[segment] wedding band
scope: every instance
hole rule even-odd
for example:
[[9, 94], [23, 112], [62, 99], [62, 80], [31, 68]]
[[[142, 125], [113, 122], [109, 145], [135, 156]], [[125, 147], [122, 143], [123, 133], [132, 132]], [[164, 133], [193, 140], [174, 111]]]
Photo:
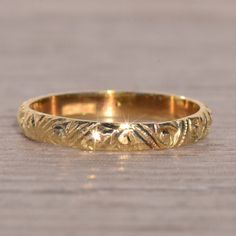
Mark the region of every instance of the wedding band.
[[156, 150], [177, 147], [190, 143], [193, 143], [203, 138], [208, 134], [212, 121], [211, 112], [208, 107], [197, 101], [180, 96], [160, 94], [127, 92], [119, 92], [108, 90], [101, 92], [77, 93], [52, 95], [31, 99], [23, 103], [19, 108], [17, 117], [19, 125], [25, 136], [33, 140], [78, 148], [84, 150], [130, 151], [148, 150], [152, 149]]

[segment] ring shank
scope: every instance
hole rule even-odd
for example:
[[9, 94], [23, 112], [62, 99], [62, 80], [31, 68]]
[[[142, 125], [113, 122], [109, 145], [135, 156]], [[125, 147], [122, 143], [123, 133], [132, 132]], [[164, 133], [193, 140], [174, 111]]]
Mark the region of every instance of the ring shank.
[[186, 144], [195, 142], [203, 138], [207, 135], [212, 122], [211, 112], [206, 106], [199, 102], [179, 96], [147, 93], [121, 92], [109, 91], [89, 93], [63, 94], [53, 95], [28, 100], [21, 105], [18, 112], [18, 122], [24, 134], [29, 138], [38, 141], [79, 148], [85, 150], [127, 151], [156, 150], [177, 147]]

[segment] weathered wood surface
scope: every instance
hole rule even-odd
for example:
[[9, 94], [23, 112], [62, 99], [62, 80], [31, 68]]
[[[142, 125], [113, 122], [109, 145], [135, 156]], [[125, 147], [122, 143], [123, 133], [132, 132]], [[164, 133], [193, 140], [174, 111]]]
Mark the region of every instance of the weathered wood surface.
[[[0, 235], [31, 235], [163, 235], [236, 235], [236, 128], [235, 124], [236, 56], [236, 2], [231, 0], [177, 1], [134, 0], [66, 1], [0, 0], [0, 118]], [[15, 116], [18, 105], [24, 100], [31, 97], [54, 92], [98, 90], [107, 88], [138, 91], [158, 91], [185, 95], [205, 102], [213, 110], [214, 118], [213, 130], [207, 139], [199, 143], [182, 148], [167, 151], [144, 153], [88, 153], [73, 149], [57, 147], [30, 141], [21, 135], [17, 126]]]

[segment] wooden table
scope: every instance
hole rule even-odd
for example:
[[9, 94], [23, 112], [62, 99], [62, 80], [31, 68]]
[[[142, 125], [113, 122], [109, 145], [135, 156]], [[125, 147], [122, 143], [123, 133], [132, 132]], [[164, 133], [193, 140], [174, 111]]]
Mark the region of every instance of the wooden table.
[[[232, 0], [206, 0], [202, 1], [186, 0], [171, 1], [143, 0], [83, 0], [50, 0], [44, 1], [34, 0], [2, 0], [0, 4], [0, 118], [0, 235], [34, 236], [41, 235], [79, 235], [84, 236], [127, 235], [182, 235], [217, 235], [221, 236], [236, 235], [236, 128], [235, 123], [236, 111], [235, 107], [236, 73], [236, 2]], [[157, 152], [129, 153], [88, 153], [73, 149], [52, 146], [29, 141], [21, 135], [16, 122], [16, 109], [21, 102], [31, 97], [49, 93], [71, 91], [103, 90], [108, 89], [163, 92], [185, 95], [205, 102], [214, 112], [214, 123], [212, 131], [207, 139], [196, 144], [177, 149]]]

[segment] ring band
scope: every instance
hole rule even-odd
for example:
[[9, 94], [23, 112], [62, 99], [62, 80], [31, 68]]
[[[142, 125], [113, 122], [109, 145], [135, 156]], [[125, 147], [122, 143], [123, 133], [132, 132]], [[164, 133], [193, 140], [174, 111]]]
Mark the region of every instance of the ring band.
[[156, 150], [177, 147], [186, 144], [195, 142], [203, 138], [207, 135], [212, 122], [211, 112], [208, 107], [197, 101], [180, 96], [145, 93], [123, 92], [117, 92], [108, 90], [101, 92], [63, 94], [57, 94], [28, 100], [20, 106], [17, 116], [18, 122], [25, 136], [33, 140], [78, 148], [85, 150], [131, 151], [136, 151], [153, 149]]

